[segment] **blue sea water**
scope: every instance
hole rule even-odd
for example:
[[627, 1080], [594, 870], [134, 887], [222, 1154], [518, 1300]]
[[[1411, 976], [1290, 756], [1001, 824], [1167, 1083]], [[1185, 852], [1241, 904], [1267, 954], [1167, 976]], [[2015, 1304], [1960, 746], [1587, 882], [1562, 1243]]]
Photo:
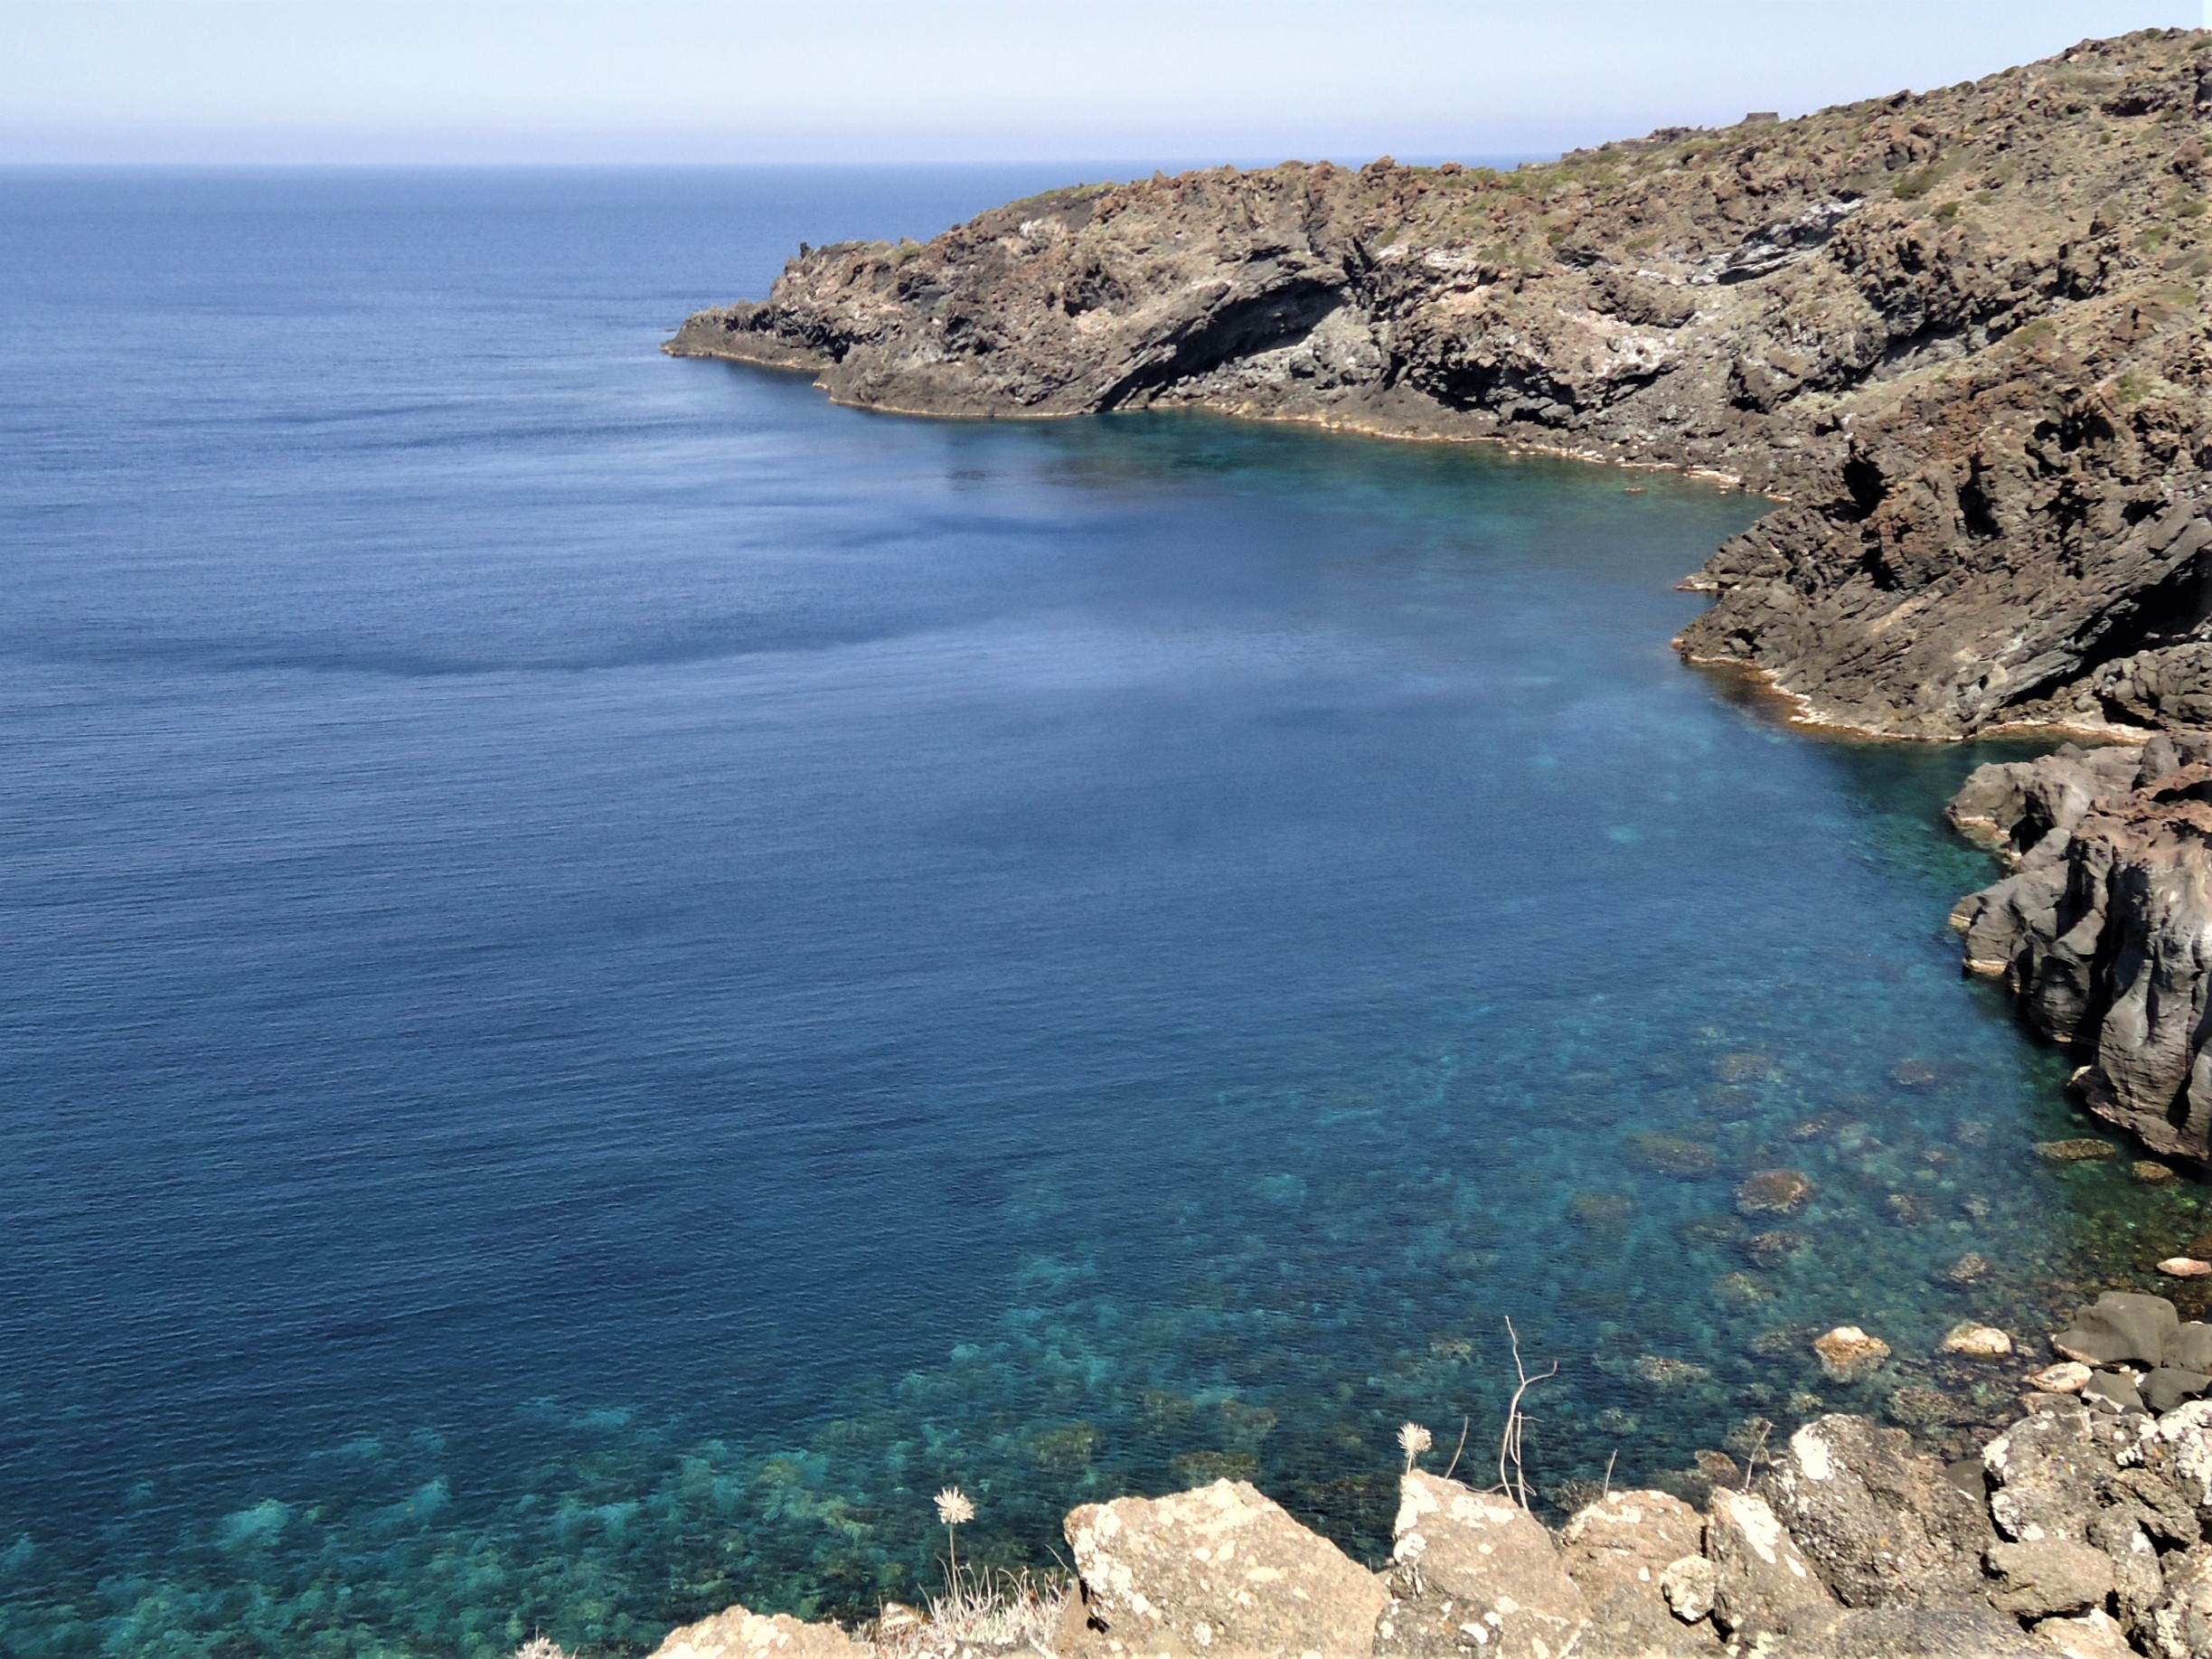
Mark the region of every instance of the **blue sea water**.
[[[2119, 1282], [2202, 1225], [2196, 1192], [2133, 1190], [2117, 1164], [2056, 1169], [2032, 1143], [2077, 1132], [2056, 1058], [1958, 971], [1944, 912], [1991, 868], [1938, 820], [1955, 780], [1994, 750], [1814, 740], [1666, 647], [1700, 601], [1672, 585], [1760, 505], [1693, 480], [1186, 417], [938, 425], [833, 409], [802, 380], [657, 353], [688, 309], [764, 288], [797, 240], [927, 233], [1057, 174], [1053, 172], [11, 176], [0, 188], [0, 1635], [8, 1654], [496, 1654], [538, 1628], [591, 1655], [633, 1654], [724, 1602], [854, 1617], [930, 1582], [938, 1486], [975, 1496], [974, 1559], [1044, 1564], [1072, 1503], [1240, 1474], [1370, 1556], [1386, 1537], [1401, 1420], [1493, 1462], [1513, 1321], [1539, 1367], [1530, 1475], [1556, 1505], [1588, 1479], [1667, 1480], [1825, 1403], [1897, 1415], [1901, 1384], [1941, 1392], [1957, 1426], [2000, 1409], [2004, 1384], [1929, 1353], [1960, 1316], [2028, 1321], [2088, 1278]], [[1803, 1339], [1845, 1319], [1885, 1335], [1900, 1363], [1860, 1389], [1824, 1382]], [[1818, 1184], [1801, 1215], [1743, 1221], [1735, 1183], [1784, 1166]]]

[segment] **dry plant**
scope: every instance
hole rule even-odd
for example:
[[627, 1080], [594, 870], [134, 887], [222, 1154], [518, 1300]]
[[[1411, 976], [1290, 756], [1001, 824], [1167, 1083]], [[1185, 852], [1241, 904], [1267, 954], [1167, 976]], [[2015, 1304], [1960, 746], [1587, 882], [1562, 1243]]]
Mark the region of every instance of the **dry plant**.
[[1405, 1455], [1405, 1473], [1409, 1474], [1414, 1470], [1419, 1456], [1432, 1448], [1433, 1439], [1430, 1431], [1426, 1428], [1412, 1421], [1401, 1426], [1397, 1437], [1398, 1443]]
[[965, 1645], [1051, 1655], [1074, 1581], [1061, 1575], [1005, 1569], [987, 1573], [968, 1568], [949, 1578], [945, 1594], [928, 1598], [926, 1617], [902, 1607], [887, 1607], [874, 1632], [874, 1652], [883, 1659], [926, 1659]]
[[947, 1584], [950, 1589], [956, 1593], [960, 1577], [956, 1551], [956, 1527], [974, 1519], [975, 1510], [973, 1503], [955, 1486], [947, 1486], [936, 1494], [935, 1503], [938, 1519], [946, 1528], [948, 1539]]
[[1513, 1323], [1509, 1315], [1505, 1319], [1519, 1382], [1510, 1403], [1507, 1422], [1502, 1434], [1499, 1461], [1500, 1487], [1525, 1510], [1530, 1508], [1529, 1491], [1522, 1462], [1525, 1426], [1529, 1419], [1520, 1404], [1530, 1386], [1558, 1375], [1560, 1364], [1556, 1361], [1544, 1372], [1531, 1375], [1525, 1367]]

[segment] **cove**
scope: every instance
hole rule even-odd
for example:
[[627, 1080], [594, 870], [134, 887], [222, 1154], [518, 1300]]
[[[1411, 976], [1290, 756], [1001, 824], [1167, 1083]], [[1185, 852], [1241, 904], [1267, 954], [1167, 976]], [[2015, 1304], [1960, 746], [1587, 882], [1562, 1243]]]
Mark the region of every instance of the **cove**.
[[[1702, 603], [1672, 585], [1760, 506], [1693, 480], [1181, 416], [941, 425], [832, 409], [800, 380], [657, 356], [657, 325], [689, 303], [758, 288], [799, 235], [923, 231], [1021, 189], [997, 174], [763, 175], [9, 180], [6, 278], [0, 639], [0, 1648], [12, 1652], [501, 1653], [535, 1628], [594, 1654], [634, 1652], [726, 1601], [848, 1617], [917, 1589], [937, 1544], [927, 1494], [956, 1482], [978, 1500], [964, 1555], [1041, 1564], [1071, 1503], [1238, 1474], [1368, 1556], [1386, 1539], [1402, 1420], [1491, 1457], [1511, 1375], [1502, 1320], [1561, 1375], [1534, 1396], [1530, 1477], [1556, 1505], [1595, 1479], [1671, 1480], [1823, 1406], [1910, 1419], [1935, 1442], [2005, 1409], [1981, 1374], [1930, 1357], [1957, 1318], [2038, 1330], [2053, 1303], [2201, 1228], [2194, 1190], [2136, 1191], [2121, 1160], [2057, 1168], [2034, 1145], [2079, 1132], [2055, 1056], [1959, 971], [1944, 914], [1991, 866], [1942, 827], [1941, 804], [1972, 764], [2024, 748], [1878, 745], [1803, 736], [1677, 660], [1665, 643]], [[1859, 1389], [1825, 1381], [1805, 1343], [1840, 1321], [1879, 1332], [1906, 1367]], [[1793, 1214], [1740, 1214], [1738, 1183], [1783, 1168], [1815, 1188]]]

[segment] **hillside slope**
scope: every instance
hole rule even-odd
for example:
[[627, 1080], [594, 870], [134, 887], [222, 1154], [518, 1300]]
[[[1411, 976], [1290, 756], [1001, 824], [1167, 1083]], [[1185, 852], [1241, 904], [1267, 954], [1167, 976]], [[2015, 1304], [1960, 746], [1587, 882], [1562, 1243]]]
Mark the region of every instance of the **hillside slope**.
[[2203, 304], [2212, 250], [2204, 209], [2212, 127], [2212, 34], [2167, 30], [2099, 42], [1977, 82], [1716, 130], [1671, 129], [1516, 171], [1295, 164], [1069, 189], [993, 211], [930, 241], [803, 249], [764, 301], [695, 315], [667, 349], [811, 371], [839, 401], [930, 415], [1041, 417], [1178, 405], [1411, 436], [1489, 438], [1600, 459], [1710, 468], [1787, 503], [1717, 552], [1697, 580], [1717, 601], [1677, 642], [1695, 659], [1749, 664], [1798, 697], [1807, 717], [1906, 736], [1956, 737], [2020, 721], [2138, 728], [2212, 721], [2212, 341]]

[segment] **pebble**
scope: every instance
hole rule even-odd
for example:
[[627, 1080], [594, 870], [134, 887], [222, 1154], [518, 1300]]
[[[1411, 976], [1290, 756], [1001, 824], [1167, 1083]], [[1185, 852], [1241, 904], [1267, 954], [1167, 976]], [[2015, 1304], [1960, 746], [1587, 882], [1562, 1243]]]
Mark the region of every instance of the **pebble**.
[[2086, 1387], [2093, 1374], [2090, 1367], [2079, 1362], [2065, 1361], [2032, 1373], [2027, 1380], [2032, 1388], [2046, 1393], [2077, 1393]]
[[2010, 1338], [2002, 1329], [1965, 1321], [1954, 1325], [1942, 1341], [1941, 1347], [1944, 1352], [1978, 1357], [2000, 1357], [2010, 1354], [2014, 1348]]
[[2174, 1277], [2198, 1277], [2212, 1276], [2212, 1261], [2188, 1257], [2171, 1257], [2160, 1261], [2156, 1266], [2159, 1272]]

